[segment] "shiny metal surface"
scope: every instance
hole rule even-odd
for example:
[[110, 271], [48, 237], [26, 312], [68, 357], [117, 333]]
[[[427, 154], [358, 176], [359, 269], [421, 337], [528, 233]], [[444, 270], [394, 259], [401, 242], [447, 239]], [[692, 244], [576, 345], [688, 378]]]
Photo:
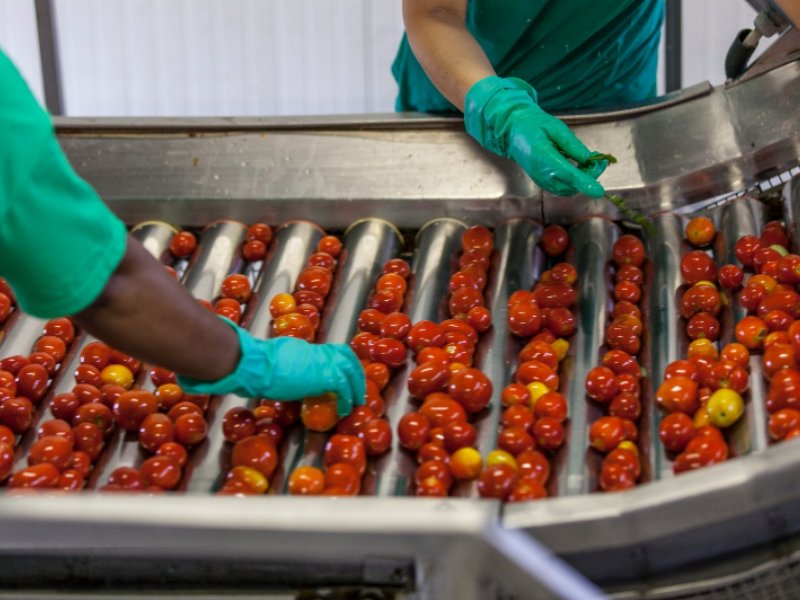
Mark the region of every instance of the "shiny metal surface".
[[35, 342], [42, 334], [43, 328], [47, 321], [25, 314], [20, 310], [15, 308], [14, 312], [10, 315], [3, 330], [4, 335], [1, 341], [0, 348], [3, 357], [18, 355], [22, 355], [27, 356], [31, 351]]
[[[317, 226], [309, 222], [298, 221], [283, 225], [275, 231], [274, 238], [264, 262], [251, 299], [240, 324], [258, 338], [269, 339], [272, 335], [270, 324], [272, 319], [269, 309], [270, 300], [279, 293], [292, 293], [297, 278], [324, 232]], [[220, 479], [225, 476], [230, 462], [230, 446], [225, 441], [221, 428], [222, 418], [231, 408], [250, 405], [251, 400], [232, 394], [217, 398], [213, 406], [213, 412], [208, 415], [210, 424], [208, 438], [192, 452], [181, 486], [187, 492], [213, 492], [219, 487]]]
[[[495, 254], [491, 271], [493, 275], [488, 287], [487, 305], [492, 315], [492, 328], [483, 335], [476, 352], [476, 366], [493, 382], [493, 390], [489, 408], [473, 421], [477, 434], [475, 446], [485, 455], [496, 447], [498, 425], [502, 409], [501, 396], [504, 385], [512, 380], [512, 374], [518, 365], [517, 358], [523, 342], [508, 331], [508, 299], [513, 292], [522, 289], [531, 289], [540, 276], [545, 257], [537, 245], [543, 229], [539, 224], [529, 220], [515, 219], [499, 226], [494, 233]], [[475, 481], [457, 485], [452, 495], [479, 497]]]
[[246, 226], [239, 222], [228, 220], [213, 222], [205, 228], [198, 239], [198, 246], [190, 259], [187, 271], [182, 283], [195, 298], [211, 302], [219, 295], [222, 282], [227, 275], [242, 272], [244, 268], [244, 260], [241, 255], [241, 247], [246, 237]]
[[599, 455], [588, 447], [588, 433], [591, 423], [602, 414], [601, 409], [587, 399], [585, 392], [585, 378], [589, 370], [598, 365], [608, 320], [611, 284], [608, 265], [613, 245], [619, 233], [618, 227], [606, 219], [592, 218], [577, 223], [571, 227], [569, 233], [572, 244], [569, 261], [576, 266], [579, 277], [577, 292], [577, 333], [571, 341], [571, 364], [561, 370], [561, 390], [569, 402], [569, 425], [567, 429], [566, 450], [562, 449], [555, 459], [555, 473], [557, 495], [564, 496], [589, 493], [597, 488], [596, 479], [599, 468]]
[[[645, 241], [649, 263], [645, 284], [649, 301], [646, 307], [650, 332], [647, 359], [642, 365], [649, 375], [643, 382], [644, 397], [654, 402], [656, 391], [663, 380], [664, 370], [669, 363], [685, 355], [687, 342], [677, 305], [680, 299], [681, 276], [680, 271], [680, 262], [683, 251], [683, 220], [677, 215], [666, 214], [655, 218], [656, 235], [647, 237]], [[650, 452], [653, 480], [673, 477], [672, 465], [659, 439], [658, 430], [661, 414], [653, 405], [649, 425]]]
[[[447, 317], [446, 308], [449, 277], [454, 271], [456, 255], [460, 248], [461, 234], [467, 229], [465, 224], [454, 219], [444, 218], [430, 221], [418, 233], [406, 300], [406, 312], [413, 324], [425, 320], [440, 321]], [[407, 413], [413, 410], [411, 397], [407, 388], [407, 378], [413, 367], [413, 358], [409, 357], [405, 367], [398, 369], [384, 392], [386, 407], [386, 417], [390, 424], [393, 432], [392, 446], [388, 454], [374, 462], [375, 471], [367, 476], [362, 485], [362, 491], [380, 496], [401, 496], [409, 494], [416, 465], [415, 458], [400, 445], [396, 432], [399, 421]]]
[[[299, 573], [331, 562], [364, 568], [413, 565], [418, 579], [414, 590], [417, 600], [482, 600], [487, 584], [493, 583], [520, 598], [598, 599], [604, 597], [597, 589], [533, 540], [498, 526], [499, 503], [448, 500], [421, 502], [415, 499], [383, 499], [378, 506], [374, 500], [354, 498], [270, 498], [268, 510], [263, 498], [159, 497], [116, 495], [98, 496], [27, 497], [6, 499], [0, 517], [0, 556], [27, 554], [45, 561], [85, 561], [102, 569], [102, 558], [162, 558], [161, 574], [169, 582], [171, 568], [182, 559], [205, 560], [216, 569], [242, 561], [283, 564]], [[211, 571], [197, 572], [197, 581], [214, 576]], [[312, 577], [295, 579], [295, 586], [301, 587]], [[453, 559], [468, 559], [470, 568], [465, 570], [462, 562]]]
[[[204, 229], [198, 238], [198, 246], [189, 261], [189, 266], [183, 281], [189, 292], [197, 298], [211, 301], [219, 295], [221, 282], [228, 274], [240, 271], [244, 264], [240, 250], [247, 231], [243, 224], [232, 222], [217, 222]], [[117, 427], [109, 438], [87, 482], [87, 488], [94, 489], [102, 487], [116, 468], [122, 466], [137, 466], [150, 455], [139, 444], [137, 431], [126, 432]], [[168, 259], [169, 254], [165, 253], [171, 238], [163, 232], [170, 227], [163, 224], [154, 228], [138, 229], [132, 234], [148, 241], [142, 243], [157, 257]], [[153, 385], [147, 373], [149, 367], [143, 364], [140, 385], [143, 389], [153, 390]], [[215, 425], [214, 418], [217, 398], [213, 398], [206, 416], [210, 432]], [[75, 382], [68, 378], [69, 387], [62, 391], [69, 391]], [[191, 472], [191, 467], [187, 465], [186, 473]], [[93, 337], [85, 342], [94, 341]]]
[[[326, 302], [317, 338], [321, 342], [347, 344], [356, 332], [359, 312], [365, 307], [370, 292], [386, 261], [396, 256], [402, 244], [402, 237], [393, 225], [385, 221], [376, 219], [366, 219], [353, 224], [344, 235], [343, 247], [333, 285]], [[297, 426], [288, 435], [288, 441], [278, 469], [271, 479], [271, 487], [276, 492], [288, 493], [288, 475], [298, 466], [322, 466], [324, 448], [331, 432], [313, 432]]]
[[[574, 217], [595, 214], [617, 216], [609, 202], [545, 196], [515, 164], [482, 150], [464, 131], [459, 120], [431, 122], [429, 118], [386, 116], [376, 128], [339, 118], [318, 123], [303, 130], [275, 129], [267, 122], [260, 131], [237, 131], [237, 119], [221, 121], [229, 132], [196, 133], [189, 127], [159, 133], [146, 125], [104, 133], [99, 120], [72, 132], [65, 126], [59, 140], [78, 171], [87, 178], [125, 221], [132, 223], [157, 216], [194, 227], [225, 216], [249, 222], [267, 219], [271, 224], [297, 218], [315, 219], [324, 213], [327, 227], [340, 229], [365, 216], [383, 217], [401, 228], [419, 227], [430, 218], [433, 201], [437, 212], [493, 226], [511, 217], [532, 217], [542, 222], [569, 222]], [[608, 191], [624, 195], [632, 206], [649, 213], [667, 210], [692, 201], [733, 192], [797, 164], [800, 153], [800, 122], [795, 113], [800, 100], [800, 64], [794, 61], [735, 86], [714, 88], [710, 93], [640, 115], [607, 117], [599, 122], [574, 125], [575, 133], [590, 147], [615, 154], [619, 160], [600, 179]]]
[[[763, 451], [769, 443], [765, 402], [767, 389], [762, 375], [761, 356], [755, 354], [750, 357], [749, 391], [746, 397], [745, 415], [730, 431], [729, 444], [732, 454], [740, 456], [750, 452]], [[766, 220], [766, 211], [763, 203], [754, 198], [744, 197], [723, 208], [720, 215], [718, 231], [715, 243], [715, 250], [718, 266], [730, 263], [739, 265], [734, 248], [736, 241], [743, 235], [759, 235]], [[739, 301], [738, 294], [734, 294], [729, 304], [723, 307], [721, 315], [722, 333], [719, 344], [721, 348], [724, 344], [735, 341], [734, 324], [747, 315], [747, 311]]]
[[131, 228], [130, 234], [137, 239], [150, 254], [160, 262], [165, 265], [171, 265], [175, 260], [169, 251], [169, 247], [172, 237], [179, 231], [173, 225], [160, 221], [147, 221], [138, 224]]
[[800, 249], [800, 176], [796, 176], [786, 184], [783, 191], [782, 198], [782, 205], [783, 211], [793, 247], [792, 250], [796, 252]]

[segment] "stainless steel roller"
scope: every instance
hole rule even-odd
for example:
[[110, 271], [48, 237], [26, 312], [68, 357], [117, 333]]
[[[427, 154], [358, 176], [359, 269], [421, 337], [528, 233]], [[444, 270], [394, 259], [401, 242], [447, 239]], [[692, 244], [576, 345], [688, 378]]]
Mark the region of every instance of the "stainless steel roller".
[[[230, 221], [220, 221], [211, 224], [203, 230], [198, 240], [198, 247], [190, 260], [190, 266], [184, 278], [184, 285], [195, 298], [211, 301], [218, 295], [222, 281], [228, 274], [240, 271], [244, 264], [240, 250], [246, 235], [246, 227], [241, 223]], [[91, 488], [98, 488], [103, 486], [114, 469], [121, 466], [138, 466], [148, 455], [138, 444], [138, 432], [125, 432], [117, 428], [109, 438], [103, 452], [99, 458], [87, 484]], [[135, 232], [150, 236], [150, 246], [157, 251], [164, 242], [169, 243], [162, 234], [164, 229], [152, 231], [146, 229]], [[147, 374], [147, 366], [143, 366], [140, 388], [152, 390], [153, 386]], [[68, 391], [72, 387], [71, 383], [64, 391]], [[164, 256], [161, 252], [156, 256]]]
[[[289, 222], [277, 229], [268, 254], [265, 258], [246, 312], [240, 324], [258, 338], [267, 339], [271, 337], [269, 304], [272, 298], [279, 293], [291, 293], [298, 276], [324, 233], [318, 226], [306, 221]], [[221, 428], [222, 418], [232, 408], [248, 405], [252, 401], [234, 394], [229, 394], [219, 398], [207, 416], [209, 427], [208, 437], [192, 454], [186, 468], [181, 488], [188, 492], [210, 492], [217, 489], [229, 466], [230, 445], [226, 443]]]
[[[746, 397], [745, 414], [729, 431], [729, 445], [733, 454], [739, 456], [751, 452], [763, 451], [769, 443], [767, 432], [768, 417], [765, 406], [766, 388], [762, 372], [760, 355], [751, 355], [750, 363], [749, 391]], [[738, 264], [734, 249], [737, 240], [744, 235], [759, 235], [766, 220], [766, 211], [763, 203], [753, 198], [744, 197], [724, 207], [721, 212], [717, 236], [715, 242], [715, 253], [718, 259], [718, 266], [729, 263]], [[723, 306], [721, 316], [722, 334], [720, 338], [720, 347], [735, 340], [734, 332], [735, 324], [747, 315], [747, 310], [740, 303], [738, 293], [729, 294], [731, 302]]]
[[[492, 315], [492, 327], [480, 340], [476, 353], [476, 366], [493, 382], [493, 392], [489, 407], [473, 421], [477, 433], [476, 446], [484, 456], [496, 446], [499, 417], [503, 409], [501, 399], [503, 387], [510, 379], [517, 365], [519, 352], [523, 341], [510, 334], [508, 327], [508, 300], [512, 293], [521, 289], [530, 290], [539, 277], [544, 265], [544, 256], [537, 244], [543, 229], [538, 223], [524, 219], [514, 219], [496, 227], [494, 234], [495, 250], [487, 299], [487, 303]], [[478, 497], [477, 487], [474, 481], [458, 485], [452, 495]]]
[[[352, 224], [344, 234], [343, 249], [334, 283], [329, 294], [318, 334], [318, 340], [330, 343], [348, 343], [356, 331], [358, 317], [379, 274], [385, 261], [397, 255], [402, 243], [402, 236], [393, 225], [380, 219], [366, 219]], [[289, 474], [298, 466], [318, 466], [322, 464], [324, 446], [329, 436], [329, 432], [313, 432], [297, 426], [289, 435], [282, 461], [271, 482], [272, 489], [286, 494]]]
[[[423, 320], [441, 321], [446, 315], [446, 303], [449, 279], [455, 265], [454, 260], [460, 248], [460, 239], [467, 226], [461, 222], [453, 219], [445, 218], [429, 222], [418, 232], [409, 285], [406, 311], [413, 324]], [[408, 375], [413, 368], [413, 358], [409, 356], [406, 366], [395, 373], [391, 382], [383, 392], [386, 403], [386, 415], [393, 432], [392, 446], [388, 454], [375, 462], [375, 474], [367, 477], [362, 485], [362, 492], [383, 496], [408, 495], [416, 464], [414, 458], [402, 448], [397, 437], [397, 427], [401, 418], [412, 409], [412, 400], [407, 388]]]

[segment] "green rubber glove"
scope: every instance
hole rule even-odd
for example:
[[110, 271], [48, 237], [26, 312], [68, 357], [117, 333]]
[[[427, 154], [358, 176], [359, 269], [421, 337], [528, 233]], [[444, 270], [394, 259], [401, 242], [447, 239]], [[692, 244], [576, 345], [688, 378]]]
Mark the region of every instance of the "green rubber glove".
[[[475, 83], [467, 94], [465, 105], [465, 125], [467, 132], [485, 148], [501, 156], [515, 160], [541, 188], [551, 193], [563, 196], [579, 193], [598, 198], [604, 196], [604, 188], [596, 180], [608, 164], [602, 160], [586, 162], [592, 154], [562, 121], [545, 112], [538, 106], [536, 92], [528, 83], [519, 79], [490, 76]], [[575, 160], [577, 166], [567, 159]]]
[[328, 392], [336, 393], [337, 399], [337, 411], [340, 416], [347, 416], [355, 405], [363, 405], [365, 401], [365, 376], [359, 360], [348, 346], [343, 344], [312, 344], [295, 338], [285, 337], [268, 340], [260, 340], [231, 323], [238, 335], [241, 349], [241, 357], [235, 372], [213, 383], [184, 377], [177, 378], [179, 383], [188, 393], [212, 394], [216, 395], [230, 393], [253, 398], [267, 398], [273, 400], [298, 400]]

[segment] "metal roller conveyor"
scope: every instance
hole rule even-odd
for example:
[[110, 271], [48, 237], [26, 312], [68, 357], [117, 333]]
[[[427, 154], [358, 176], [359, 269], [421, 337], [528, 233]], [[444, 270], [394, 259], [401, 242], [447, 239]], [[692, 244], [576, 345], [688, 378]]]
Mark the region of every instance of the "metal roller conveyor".
[[[228, 274], [240, 272], [244, 264], [240, 250], [246, 235], [246, 227], [241, 223], [230, 221], [222, 221], [211, 224], [203, 230], [198, 239], [198, 246], [191, 258], [183, 283], [195, 298], [210, 301], [218, 296], [221, 283]], [[91, 488], [100, 488], [106, 483], [111, 473], [119, 466], [137, 466], [147, 457], [147, 453], [140, 447], [138, 440], [138, 432], [126, 432], [116, 429], [108, 441], [87, 484]], [[140, 380], [142, 389], [152, 390], [153, 386], [147, 374], [147, 366], [143, 366]], [[162, 244], [165, 240], [168, 248], [169, 240], [163, 238], [160, 233], [154, 233], [151, 237], [151, 246], [157, 250], [156, 236]]]
[[619, 233], [617, 226], [612, 222], [602, 218], [590, 218], [572, 225], [569, 232], [572, 243], [569, 260], [578, 270], [577, 305], [578, 330], [571, 344], [573, 351], [571, 368], [568, 373], [561, 373], [562, 382], [561, 389], [568, 401], [569, 407], [569, 423], [567, 428], [566, 449], [556, 456], [554, 477], [556, 481], [557, 496], [585, 494], [595, 490], [599, 460], [596, 454], [588, 448], [588, 433], [591, 423], [601, 415], [600, 408], [589, 401], [585, 393], [585, 377], [589, 370], [597, 365], [604, 342], [609, 309], [610, 291], [608, 263], [613, 245]]
[[[489, 284], [487, 303], [492, 315], [492, 328], [483, 335], [476, 352], [476, 365], [493, 383], [493, 390], [489, 408], [472, 421], [477, 433], [476, 446], [484, 456], [496, 446], [499, 417], [502, 411], [501, 395], [504, 385], [510, 381], [513, 372], [517, 365], [519, 352], [523, 341], [510, 334], [508, 327], [508, 300], [512, 293], [521, 289], [530, 290], [539, 277], [544, 266], [544, 255], [538, 247], [538, 242], [542, 232], [542, 226], [530, 220], [514, 219], [497, 227], [494, 233], [495, 251], [492, 268], [494, 275]], [[477, 485], [473, 482], [458, 484], [453, 493], [454, 496], [478, 497]]]
[[[651, 268], [646, 274], [645, 286], [648, 290], [648, 303], [646, 308], [650, 325], [650, 337], [646, 355], [649, 360], [642, 364], [648, 375], [643, 382], [643, 396], [654, 401], [656, 392], [663, 378], [664, 370], [669, 363], [684, 356], [687, 344], [677, 305], [680, 299], [679, 290], [681, 286], [680, 264], [683, 244], [683, 223], [679, 215], [665, 214], [653, 219], [657, 234], [644, 239]], [[658, 430], [660, 422], [660, 412], [652, 405], [650, 414], [649, 433], [651, 444], [649, 450], [652, 466], [652, 480], [673, 476], [672, 465], [660, 441]]]
[[[333, 285], [326, 302], [317, 339], [321, 342], [347, 344], [356, 332], [359, 313], [365, 305], [369, 294], [386, 261], [396, 256], [402, 244], [402, 236], [393, 225], [380, 219], [366, 219], [352, 224], [344, 234], [343, 247]], [[287, 493], [289, 475], [297, 466], [318, 466], [322, 464], [324, 447], [329, 436], [329, 432], [312, 432], [297, 426], [290, 432], [281, 465], [273, 476], [271, 484], [273, 490]]]
[[[426, 319], [438, 322], [446, 316], [445, 308], [448, 291], [449, 278], [453, 272], [454, 260], [460, 248], [460, 237], [466, 229], [465, 223], [452, 219], [447, 218], [430, 221], [419, 232], [416, 239], [416, 247], [409, 282], [406, 311], [413, 324]], [[413, 457], [402, 448], [396, 435], [398, 423], [404, 415], [412, 410], [412, 399], [407, 388], [408, 375], [413, 368], [413, 357], [409, 357], [405, 368], [398, 369], [384, 394], [386, 405], [386, 417], [391, 426], [393, 434], [392, 445], [388, 455], [376, 462], [376, 474], [373, 479], [367, 478], [363, 485], [363, 491], [380, 496], [403, 496], [410, 493], [416, 463]]]
[[[30, 447], [36, 439], [36, 430], [39, 424], [53, 418], [50, 408], [50, 402], [54, 396], [71, 391], [75, 384], [73, 375], [80, 362], [81, 351], [89, 344], [98, 341], [94, 336], [87, 334], [75, 339], [57, 374], [57, 379], [46, 396], [42, 399], [30, 430], [21, 441], [16, 469], [24, 466], [24, 457]], [[152, 221], [131, 228], [130, 234], [140, 242], [157, 260], [170, 262], [171, 258], [168, 252], [169, 243], [176, 230], [170, 225], [162, 222]], [[106, 442], [104, 454], [113, 452], [112, 448], [120, 446], [119, 432], [115, 431]], [[105, 461], [102, 454], [98, 459], [98, 465]]]
[[[741, 456], [750, 452], [760, 452], [768, 446], [767, 423], [768, 417], [765, 406], [766, 388], [762, 372], [760, 355], [750, 356], [749, 399], [745, 405], [745, 415], [730, 429], [729, 444], [733, 456]], [[715, 242], [715, 253], [717, 257], [718, 267], [728, 263], [737, 264], [734, 247], [737, 240], [744, 235], [754, 235], [758, 237], [766, 220], [766, 210], [763, 203], [753, 198], [745, 197], [726, 206], [721, 210], [720, 223]], [[740, 304], [738, 292], [729, 295], [730, 302], [722, 307], [720, 348], [726, 344], [735, 341], [734, 328], [736, 323], [747, 315], [747, 310]]]
[[[269, 308], [270, 300], [279, 293], [291, 293], [297, 278], [325, 232], [317, 226], [307, 221], [298, 221], [285, 224], [276, 230], [269, 252], [266, 256], [246, 312], [240, 324], [258, 338], [269, 339], [272, 335], [270, 324], [272, 318]], [[219, 487], [221, 478], [225, 476], [230, 462], [230, 445], [226, 443], [221, 428], [222, 418], [232, 408], [248, 405], [252, 401], [234, 394], [229, 394], [220, 398], [214, 406], [214, 412], [208, 414], [209, 432], [205, 441], [194, 450], [186, 467], [181, 488], [188, 492], [212, 492]]]

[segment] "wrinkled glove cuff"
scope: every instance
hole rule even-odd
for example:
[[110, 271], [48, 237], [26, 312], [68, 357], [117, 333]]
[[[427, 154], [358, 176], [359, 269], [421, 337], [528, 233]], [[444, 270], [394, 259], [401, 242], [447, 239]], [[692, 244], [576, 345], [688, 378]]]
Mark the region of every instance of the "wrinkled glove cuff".
[[464, 122], [466, 131], [485, 148], [501, 156], [509, 157], [509, 146], [508, 141], [510, 130], [508, 117], [518, 108], [529, 108], [537, 106], [537, 93], [529, 83], [517, 78], [502, 78], [495, 76], [490, 76], [476, 82], [470, 89], [465, 98]]
[[[235, 370], [227, 376], [215, 381], [203, 381], [178, 375], [178, 384], [188, 393], [219, 395], [221, 394], [234, 393], [243, 397], [264, 397], [263, 389], [256, 389], [246, 382], [260, 382], [259, 388], [268, 387], [263, 385], [263, 378], [265, 373], [271, 373], [272, 369], [268, 368], [269, 358], [264, 344], [228, 319], [221, 318], [232, 327], [237, 334], [240, 347], [240, 360]], [[274, 344], [279, 344], [288, 338], [278, 338], [270, 342]]]

